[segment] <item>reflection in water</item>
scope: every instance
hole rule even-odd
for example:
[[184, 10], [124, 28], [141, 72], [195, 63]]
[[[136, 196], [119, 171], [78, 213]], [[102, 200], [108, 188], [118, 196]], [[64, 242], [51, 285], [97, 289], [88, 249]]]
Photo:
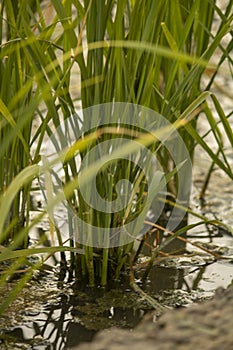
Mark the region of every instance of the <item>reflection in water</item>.
[[154, 293], [158, 293], [161, 291], [175, 289], [182, 289], [184, 282], [184, 270], [182, 269], [168, 268], [155, 266], [150, 272], [148, 277], [149, 277], [150, 282], [147, 286], [146, 290], [149, 292]]
[[[82, 342], [91, 341], [93, 337], [99, 328], [107, 328], [114, 325], [133, 328], [141, 319], [144, 313], [142, 310], [128, 307], [116, 307], [111, 305], [107, 308], [103, 308], [93, 297], [93, 295], [86, 296], [85, 303], [79, 296], [60, 293], [56, 302], [43, 304], [43, 308], [42, 312], [36, 313], [33, 309], [25, 311], [26, 321], [21, 325], [5, 331], [0, 332], [0, 339], [6, 339], [2, 343], [2, 348], [0, 343], [0, 349], [3, 349], [4, 344], [17, 344], [17, 349], [25, 349], [25, 345], [28, 344], [28, 349], [61, 350], [78, 346]], [[92, 313], [85, 315], [83, 310], [85, 306], [90, 306]], [[84, 324], [87, 317], [89, 319], [87, 325]], [[99, 321], [102, 325], [98, 324]]]
[[[9, 340], [10, 338], [16, 343], [29, 344], [33, 345], [33, 349], [41, 349], [52, 350], [65, 349], [67, 346], [72, 347], [77, 345], [84, 341], [91, 341], [96, 331], [92, 330], [89, 330], [79, 322], [74, 322], [69, 310], [71, 307], [69, 300], [65, 300], [61, 298], [59, 304], [48, 306], [49, 310], [42, 312], [36, 317], [32, 317], [28, 316], [28, 321], [22, 326], [13, 328], [12, 330], [5, 332]], [[22, 346], [22, 350], [26, 348]]]
[[[33, 349], [45, 349], [52, 350], [65, 349], [66, 346], [72, 346], [77, 345], [83, 341], [91, 341], [96, 331], [86, 329], [84, 326], [77, 322], [73, 322], [72, 317], [69, 312], [70, 304], [61, 297], [59, 304], [49, 306], [49, 310], [42, 312], [36, 317], [28, 317], [27, 323], [23, 325], [5, 333], [7, 335], [16, 343], [29, 344], [33, 345]], [[24, 349], [23, 345], [21, 349]]]
[[[114, 326], [121, 327], [134, 328], [148, 309], [148, 305], [139, 298], [124, 285], [124, 289], [112, 290], [104, 292], [98, 291], [96, 294], [92, 292], [84, 293], [79, 294], [75, 289], [64, 292], [57, 290], [57, 298], [46, 301], [41, 300], [41, 310], [31, 309], [27, 308], [24, 312], [24, 320], [21, 325], [4, 331], [0, 331], [0, 339], [4, 339], [0, 345], [0, 349], [8, 349], [4, 344], [17, 344], [17, 349], [52, 350], [60, 350], [71, 349], [76, 346], [85, 341], [91, 341], [93, 337], [98, 330]], [[194, 265], [173, 267], [153, 266], [146, 282], [143, 286], [144, 290], [152, 295], [161, 302], [170, 306], [182, 306], [207, 296], [210, 296], [216, 287], [215, 280], [218, 285], [220, 276], [222, 277], [222, 263], [215, 263], [210, 265], [192, 266]], [[224, 270], [226, 274], [225, 281], [221, 280], [221, 284], [224, 288], [232, 281], [232, 264], [228, 266], [224, 264]], [[211, 273], [215, 270], [215, 276]], [[134, 301], [130, 300], [134, 297]]]

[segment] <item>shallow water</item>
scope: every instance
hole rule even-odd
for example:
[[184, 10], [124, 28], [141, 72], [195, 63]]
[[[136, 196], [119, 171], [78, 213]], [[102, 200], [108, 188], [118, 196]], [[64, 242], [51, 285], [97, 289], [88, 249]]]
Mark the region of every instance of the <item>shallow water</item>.
[[[0, 320], [0, 329], [1, 349], [14, 349], [61, 350], [74, 347], [84, 341], [91, 341], [95, 333], [99, 330], [114, 326], [124, 328], [134, 328], [142, 318], [145, 313], [152, 308], [148, 301], [139, 296], [131, 289], [126, 281], [115, 285], [109, 290], [98, 289], [82, 289], [73, 282], [60, 282], [54, 273], [47, 272], [34, 278], [21, 293], [17, 300], [11, 305], [8, 311]], [[233, 279], [233, 239], [226, 235], [219, 237], [203, 238], [198, 241], [207, 242], [206, 246], [210, 250], [221, 253], [226, 258], [216, 262], [214, 257], [203, 252], [187, 247], [193, 254], [177, 257], [161, 258], [156, 261], [145, 282], [141, 284], [140, 277], [142, 276], [147, 258], [142, 258], [139, 262], [135, 271], [135, 280], [141, 288], [158, 302], [167, 307], [182, 307], [187, 306], [194, 302], [211, 297], [214, 293], [217, 287], [227, 287]]]

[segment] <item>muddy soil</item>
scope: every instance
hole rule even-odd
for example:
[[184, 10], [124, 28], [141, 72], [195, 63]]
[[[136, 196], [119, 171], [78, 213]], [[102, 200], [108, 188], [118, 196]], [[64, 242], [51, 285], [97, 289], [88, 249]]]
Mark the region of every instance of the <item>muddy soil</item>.
[[213, 299], [206, 301], [187, 307], [167, 311], [155, 321], [155, 317], [154, 312], [148, 313], [140, 324], [133, 330], [122, 330], [114, 328], [102, 331], [96, 335], [92, 343], [85, 343], [71, 350], [122, 350], [130, 349], [139, 350], [143, 349], [150, 350], [195, 350], [201, 349], [210, 350], [229, 350], [233, 349], [233, 284], [225, 290], [222, 288], [218, 288]]

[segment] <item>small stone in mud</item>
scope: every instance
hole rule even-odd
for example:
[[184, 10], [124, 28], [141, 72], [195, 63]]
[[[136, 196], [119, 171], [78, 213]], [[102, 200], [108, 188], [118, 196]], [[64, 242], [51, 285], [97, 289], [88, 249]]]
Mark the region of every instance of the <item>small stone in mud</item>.
[[27, 316], [33, 316], [31, 317], [39, 315], [40, 313], [41, 312], [37, 309], [29, 308], [24, 310], [24, 314]]

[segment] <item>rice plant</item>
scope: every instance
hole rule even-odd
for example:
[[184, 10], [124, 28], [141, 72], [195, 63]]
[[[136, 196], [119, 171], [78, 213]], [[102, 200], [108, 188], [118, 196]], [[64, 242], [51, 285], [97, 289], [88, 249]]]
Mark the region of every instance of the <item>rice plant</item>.
[[[77, 240], [74, 234], [75, 215], [91, 226], [99, 228], [103, 225], [111, 230], [128, 224], [142, 212], [146, 215], [145, 197], [150, 199], [145, 173], [130, 157], [136, 154], [151, 175], [153, 170], [151, 158], [146, 159], [139, 146], [143, 144], [158, 160], [167, 190], [163, 199], [166, 205], [157, 222], [165, 224], [169, 219], [167, 213], [176, 210], [179, 223], [185, 212], [178, 207], [188, 208], [190, 183], [180, 183], [178, 175], [184, 167], [181, 149], [175, 149], [179, 159], [178, 165], [161, 141], [175, 129], [183, 141], [191, 161], [196, 143], [200, 144], [212, 158], [214, 163], [232, 178], [232, 171], [223, 149], [218, 128], [207, 104], [211, 97], [227, 136], [232, 144], [232, 132], [228, 119], [216, 98], [209, 91], [223, 62], [227, 60], [232, 68], [231, 52], [232, 40], [224, 48], [221, 41], [228, 35], [232, 36], [232, 1], [228, 0], [228, 5], [223, 12], [214, 1], [201, 1], [181, 0], [177, 1], [129, 0], [120, 1], [70, 0], [66, 1], [54, 0], [43, 2], [6, 0], [0, 4], [0, 130], [1, 145], [0, 156], [1, 253], [1, 261], [42, 252], [39, 247], [28, 250], [30, 228], [35, 225], [49, 212], [50, 216], [50, 234], [57, 236], [58, 245], [46, 249], [48, 253], [60, 251], [63, 264], [66, 269], [66, 256], [63, 251], [70, 251], [69, 265], [72, 277], [75, 270], [75, 278], [85, 279], [90, 286], [99, 285], [105, 286], [111, 279], [118, 279], [122, 271], [128, 267], [132, 258], [135, 238], [141, 229], [135, 227], [133, 240], [114, 245], [96, 246], [85, 238], [88, 232], [79, 228], [82, 238]], [[83, 170], [87, 196], [93, 196], [87, 185], [94, 177], [99, 158], [91, 159], [91, 152], [105, 143], [106, 161], [96, 178], [96, 184], [100, 198], [110, 202], [116, 201], [119, 192], [125, 194], [125, 201], [117, 212], [104, 212], [88, 205], [81, 192], [78, 176]], [[118, 106], [117, 102], [136, 106], [154, 111], [154, 116], [163, 116], [168, 123], [148, 126], [124, 119], [125, 110], [118, 110], [122, 119], [115, 118], [111, 110], [109, 122], [101, 123], [101, 112], [96, 120], [95, 111], [101, 106]], [[33, 180], [39, 178], [43, 174], [47, 206], [34, 220], [30, 221], [31, 196], [36, 188]], [[203, 138], [198, 134], [196, 126], [200, 112], [204, 112], [217, 140], [221, 156], [214, 154]], [[67, 232], [65, 237], [54, 223], [53, 216], [56, 205], [65, 201], [71, 219], [67, 224]], [[49, 163], [41, 163], [45, 139], [51, 140], [57, 154]], [[51, 170], [57, 163], [62, 164], [62, 178], [53, 171], [52, 175], [62, 189], [49, 197]], [[218, 64], [209, 63], [216, 49], [220, 49], [222, 53]], [[215, 16], [219, 16], [220, 24], [216, 32], [211, 32]], [[9, 267], [8, 274], [13, 274], [17, 267], [17, 263]], [[179, 188], [183, 191], [184, 203], [179, 202]], [[203, 75], [208, 81], [203, 89], [202, 83]], [[66, 125], [73, 135], [73, 139], [67, 132]], [[112, 161], [111, 152], [118, 156]], [[2, 278], [1, 283], [6, 283], [7, 278]], [[208, 71], [213, 72], [211, 76], [206, 75]], [[111, 150], [108, 158], [107, 149]], [[168, 229], [176, 228], [176, 224]], [[63, 242], [68, 240], [69, 246]]]

